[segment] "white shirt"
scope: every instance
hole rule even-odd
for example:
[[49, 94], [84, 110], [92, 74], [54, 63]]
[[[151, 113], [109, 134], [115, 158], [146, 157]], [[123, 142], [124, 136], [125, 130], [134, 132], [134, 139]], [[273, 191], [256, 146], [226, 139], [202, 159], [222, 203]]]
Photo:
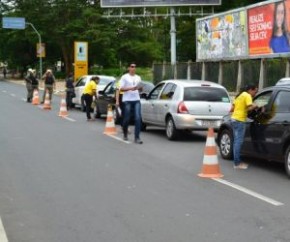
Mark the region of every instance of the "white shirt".
[[[139, 75], [133, 74], [135, 75], [131, 75], [128, 73], [122, 76], [120, 80], [120, 89], [122, 88], [133, 87], [137, 86], [141, 81], [141, 79]], [[124, 91], [122, 99], [122, 101], [136, 101], [140, 100], [139, 90], [133, 90], [135, 91], [129, 90], [131, 91]]]

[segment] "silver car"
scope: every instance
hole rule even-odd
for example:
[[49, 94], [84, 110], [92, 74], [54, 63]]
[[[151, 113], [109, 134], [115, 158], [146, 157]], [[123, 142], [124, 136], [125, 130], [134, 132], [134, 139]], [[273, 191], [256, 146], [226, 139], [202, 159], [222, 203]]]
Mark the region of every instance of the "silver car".
[[166, 127], [166, 134], [169, 140], [173, 140], [177, 138], [181, 130], [186, 130], [190, 131], [195, 130], [205, 130], [211, 127], [217, 130], [221, 124], [221, 120], [224, 115], [228, 114], [231, 108], [231, 103], [229, 95], [226, 89], [222, 86], [216, 83], [206, 81], [194, 80], [167, 80], [161, 82], [147, 95], [143, 95], [141, 99], [142, 129], [145, 130], [147, 126], [152, 125], [157, 126]]

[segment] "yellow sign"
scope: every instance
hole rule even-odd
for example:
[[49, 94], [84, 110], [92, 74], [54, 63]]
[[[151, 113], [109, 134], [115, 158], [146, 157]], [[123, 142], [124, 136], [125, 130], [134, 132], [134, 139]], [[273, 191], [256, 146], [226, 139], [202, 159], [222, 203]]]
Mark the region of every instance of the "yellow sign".
[[88, 43], [86, 42], [74, 42], [74, 78], [75, 80], [84, 75], [87, 75], [88, 73]]
[[46, 57], [45, 46], [45, 44], [43, 43], [39, 44], [38, 42], [36, 46], [37, 53], [37, 57], [42, 57], [42, 58]]

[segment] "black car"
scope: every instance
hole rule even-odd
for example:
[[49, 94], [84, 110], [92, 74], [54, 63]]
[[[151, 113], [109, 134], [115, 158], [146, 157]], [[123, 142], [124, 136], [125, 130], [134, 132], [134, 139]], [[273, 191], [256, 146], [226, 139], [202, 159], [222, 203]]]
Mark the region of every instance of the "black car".
[[[290, 176], [290, 85], [282, 85], [278, 85], [266, 88], [259, 92], [254, 98], [254, 103], [258, 104], [259, 107], [263, 107], [263, 109], [250, 113], [246, 122], [246, 129], [244, 141], [241, 150], [241, 155], [263, 159], [264, 160], [281, 162], [285, 164], [285, 169], [289, 178]], [[217, 137], [217, 140], [221, 155], [225, 159], [233, 159], [233, 130], [229, 114], [223, 118]]]
[[[114, 120], [117, 125], [120, 121], [120, 114], [117, 107], [116, 108], [115, 101], [116, 103], [115, 95], [117, 87], [117, 81], [113, 81], [109, 83], [108, 83], [104, 90], [98, 92], [98, 96], [96, 100], [95, 115], [96, 119], [101, 117], [101, 115], [107, 114], [108, 109], [108, 105], [112, 105], [112, 109]], [[140, 93], [140, 95], [147, 94], [154, 88], [154, 84], [148, 81], [142, 81], [141, 80], [143, 89]]]

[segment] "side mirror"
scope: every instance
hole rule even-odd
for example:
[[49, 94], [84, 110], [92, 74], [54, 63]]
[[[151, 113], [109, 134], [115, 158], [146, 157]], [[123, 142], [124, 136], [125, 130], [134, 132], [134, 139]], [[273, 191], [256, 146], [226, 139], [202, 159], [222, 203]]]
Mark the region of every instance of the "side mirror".
[[104, 91], [102, 90], [103, 91], [98, 91], [99, 96], [100, 95], [104, 95]]

